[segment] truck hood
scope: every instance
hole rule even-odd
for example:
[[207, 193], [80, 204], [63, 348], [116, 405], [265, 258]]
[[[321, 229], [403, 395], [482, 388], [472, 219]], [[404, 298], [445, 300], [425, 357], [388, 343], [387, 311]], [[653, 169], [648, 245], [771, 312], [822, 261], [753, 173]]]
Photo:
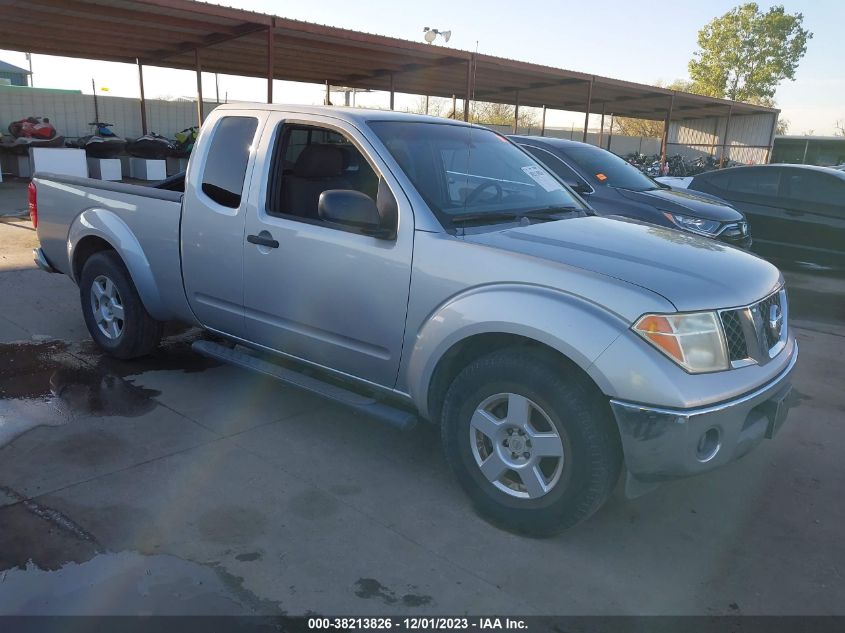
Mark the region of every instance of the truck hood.
[[783, 282], [778, 268], [752, 254], [717, 241], [674, 230], [627, 219], [592, 216], [557, 221], [545, 222], [503, 230], [465, 235], [467, 241], [515, 253], [543, 259], [609, 276], [650, 290], [667, 299], [680, 311], [712, 310], [750, 304], [768, 295]]
[[743, 220], [743, 215], [725, 202], [714, 198], [709, 198], [684, 190], [657, 189], [646, 191], [636, 191], [617, 189], [620, 195], [632, 201], [643, 203], [661, 210], [686, 215], [722, 222], [731, 222]]

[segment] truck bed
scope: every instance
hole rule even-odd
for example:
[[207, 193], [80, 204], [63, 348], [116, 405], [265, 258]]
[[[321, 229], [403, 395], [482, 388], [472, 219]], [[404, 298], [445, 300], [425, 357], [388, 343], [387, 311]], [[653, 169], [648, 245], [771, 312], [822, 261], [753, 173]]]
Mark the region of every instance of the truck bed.
[[51, 266], [78, 282], [79, 271], [74, 269], [74, 255], [81, 248], [91, 248], [95, 240], [104, 240], [121, 255], [150, 314], [161, 320], [192, 320], [185, 298], [182, 284], [180, 250], [181, 192], [145, 186], [38, 172], [34, 178], [38, 200], [38, 235], [44, 255]]

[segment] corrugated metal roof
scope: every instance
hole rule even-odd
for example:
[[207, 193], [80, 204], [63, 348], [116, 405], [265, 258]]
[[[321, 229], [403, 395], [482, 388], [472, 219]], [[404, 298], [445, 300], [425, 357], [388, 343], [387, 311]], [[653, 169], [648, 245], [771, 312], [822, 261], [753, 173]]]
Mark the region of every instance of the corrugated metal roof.
[[[614, 114], [649, 119], [664, 119], [671, 103], [673, 119], [700, 118], [723, 114], [732, 106], [734, 116], [778, 110], [608, 78], [590, 74], [333, 27], [188, 0], [3, 0], [0, 4], [0, 21], [16, 25], [3, 33], [3, 48], [45, 54], [132, 63], [137, 59], [148, 65], [194, 70], [198, 56], [203, 71], [266, 78], [271, 70], [275, 79], [395, 91], [414, 94], [507, 103], [574, 111]], [[272, 37], [272, 55], [267, 54]]]

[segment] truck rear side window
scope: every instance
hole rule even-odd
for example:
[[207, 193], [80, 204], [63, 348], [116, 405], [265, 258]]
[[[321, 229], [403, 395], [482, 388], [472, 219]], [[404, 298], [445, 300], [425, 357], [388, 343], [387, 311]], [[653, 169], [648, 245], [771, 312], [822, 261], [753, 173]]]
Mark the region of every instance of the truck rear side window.
[[214, 131], [204, 169], [202, 183], [202, 191], [211, 199], [221, 205], [231, 208], [236, 208], [240, 206], [250, 149], [257, 127], [258, 120], [252, 117], [230, 116], [221, 119]]

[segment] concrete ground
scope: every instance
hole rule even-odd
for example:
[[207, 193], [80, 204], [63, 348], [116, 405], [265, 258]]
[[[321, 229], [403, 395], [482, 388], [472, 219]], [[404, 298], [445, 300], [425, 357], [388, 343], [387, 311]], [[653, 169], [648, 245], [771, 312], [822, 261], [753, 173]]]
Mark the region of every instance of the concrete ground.
[[106, 359], [90, 344], [80, 314], [76, 287], [66, 278], [34, 270], [28, 252], [37, 240], [27, 220], [0, 223], [0, 613], [221, 613], [444, 614], [845, 614], [845, 459], [845, 395], [845, 280], [798, 273], [789, 275], [793, 316], [802, 354], [794, 380], [801, 400], [778, 436], [738, 462], [707, 476], [675, 482], [637, 500], [625, 500], [619, 491], [594, 518], [558, 537], [538, 541], [502, 532], [477, 516], [447, 471], [435, 431], [425, 428], [403, 434], [303, 393], [190, 354], [189, 343], [198, 332], [173, 330], [156, 357], [129, 363]]

